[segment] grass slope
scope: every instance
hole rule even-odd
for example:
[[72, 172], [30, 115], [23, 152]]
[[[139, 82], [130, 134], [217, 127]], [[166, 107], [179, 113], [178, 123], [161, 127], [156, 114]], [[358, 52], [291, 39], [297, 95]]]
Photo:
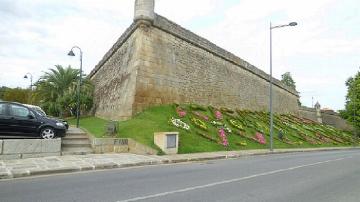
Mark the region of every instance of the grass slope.
[[[221, 140], [218, 133], [219, 127], [213, 125], [209, 122], [216, 119], [215, 114], [216, 109], [203, 107], [194, 105], [182, 105], [181, 108], [186, 112], [186, 116], [181, 119], [177, 113], [175, 105], [165, 105], [150, 108], [138, 114], [130, 120], [119, 122], [119, 128], [118, 137], [125, 138], [132, 138], [139, 142], [157, 149], [153, 142], [153, 136], [154, 132], [165, 132], [180, 131], [179, 146], [179, 153], [186, 153], [205, 152], [229, 150], [254, 149], [262, 149], [269, 148], [270, 136], [269, 138], [268, 114], [264, 112], [234, 111], [224, 109], [220, 109], [222, 116], [222, 120], [217, 120], [231, 129], [231, 133], [226, 132], [226, 134], [229, 144], [226, 148], [221, 144]], [[274, 118], [274, 148], [281, 148], [317, 147], [340, 146], [347, 146], [351, 144], [351, 134], [338, 130], [334, 128], [296, 117], [292, 115], [276, 115]], [[80, 120], [80, 126], [86, 129], [97, 137], [103, 137], [105, 133], [105, 126], [108, 121], [94, 117], [87, 117]], [[184, 122], [190, 125], [190, 130], [179, 129], [169, 123], [170, 117], [179, 118]], [[253, 139], [256, 132], [261, 132], [267, 141], [265, 145], [260, 144]], [[208, 129], [205, 130], [198, 127], [190, 119], [194, 117], [203, 121]], [[200, 113], [203, 116], [207, 116], [210, 120], [206, 121], [192, 112]], [[236, 121], [242, 130], [231, 124], [230, 120]], [[217, 142], [211, 141], [207, 138], [198, 134], [200, 133], [204, 134]], [[76, 123], [75, 118], [68, 121], [72, 124]], [[282, 140], [278, 135], [281, 129], [283, 136]], [[246, 142], [246, 146], [239, 145]]]

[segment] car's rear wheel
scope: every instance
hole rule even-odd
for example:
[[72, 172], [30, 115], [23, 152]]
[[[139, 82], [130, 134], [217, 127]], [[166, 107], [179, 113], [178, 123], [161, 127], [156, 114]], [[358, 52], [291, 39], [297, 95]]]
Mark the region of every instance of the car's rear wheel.
[[55, 138], [55, 132], [53, 128], [47, 127], [43, 129], [42, 129], [40, 133], [41, 138], [46, 139], [51, 139]]

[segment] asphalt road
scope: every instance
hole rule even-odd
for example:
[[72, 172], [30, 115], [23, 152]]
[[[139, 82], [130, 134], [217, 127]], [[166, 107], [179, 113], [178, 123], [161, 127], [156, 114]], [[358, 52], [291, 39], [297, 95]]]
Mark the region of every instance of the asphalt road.
[[19, 202], [44, 201], [99, 201], [103, 202], [130, 201], [187, 201], [202, 201], [206, 202], [217, 201], [263, 201], [290, 202], [294, 201], [305, 202], [319, 202], [360, 201], [360, 150], [349, 150], [345, 151], [315, 152], [271, 155], [263, 156], [252, 156], [242, 158], [192, 163], [164, 165], [81, 173], [42, 177], [0, 181], [0, 202], [15, 201]]

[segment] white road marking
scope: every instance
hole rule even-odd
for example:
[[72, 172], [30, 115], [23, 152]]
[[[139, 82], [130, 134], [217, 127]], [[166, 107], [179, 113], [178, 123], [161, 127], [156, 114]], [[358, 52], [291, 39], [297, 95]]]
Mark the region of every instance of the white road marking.
[[116, 202], [130, 202], [143, 200], [160, 197], [173, 194], [179, 193], [196, 190], [198, 189], [202, 189], [219, 185], [233, 183], [233, 182], [237, 182], [249, 179], [263, 176], [270, 175], [278, 173], [297, 169], [307, 167], [313, 166], [326, 163], [344, 160], [345, 159], [352, 158], [352, 156], [348, 157], [347, 157], [330, 160], [323, 161], [314, 163], [301, 165], [287, 168], [283, 169], [280, 169], [272, 171], [256, 174], [244, 177], [221, 181], [207, 184], [203, 185], [196, 186], [165, 192], [160, 193], [156, 194], [138, 197], [133, 198], [119, 201]]

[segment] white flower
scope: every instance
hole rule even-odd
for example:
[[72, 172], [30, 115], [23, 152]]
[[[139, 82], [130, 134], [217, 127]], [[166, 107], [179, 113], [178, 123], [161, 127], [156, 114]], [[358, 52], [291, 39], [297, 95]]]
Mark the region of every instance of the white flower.
[[175, 119], [173, 116], [170, 120], [173, 125], [179, 128], [182, 128], [186, 130], [190, 130], [190, 126], [184, 122], [179, 119]]

